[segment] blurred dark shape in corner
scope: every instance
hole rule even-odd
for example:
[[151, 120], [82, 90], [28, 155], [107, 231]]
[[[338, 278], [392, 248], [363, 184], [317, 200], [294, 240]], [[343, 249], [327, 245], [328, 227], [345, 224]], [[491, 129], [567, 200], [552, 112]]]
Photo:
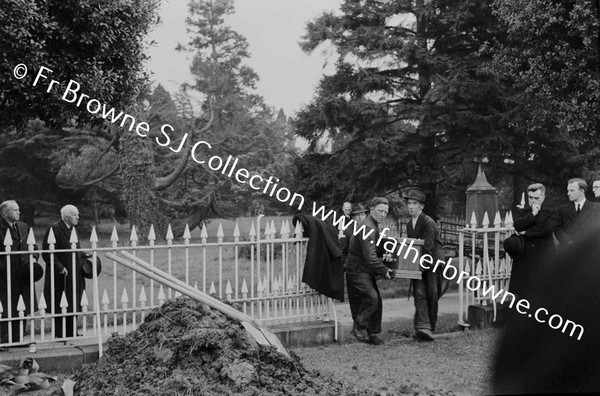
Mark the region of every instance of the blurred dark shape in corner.
[[[506, 324], [497, 346], [492, 379], [492, 390], [494, 394], [600, 392], [600, 227], [578, 241], [562, 248], [556, 258], [542, 267], [544, 272], [533, 276], [534, 284], [529, 285], [533, 293], [528, 297], [532, 307], [522, 316], [512, 306]], [[548, 313], [542, 312], [539, 317], [547, 322], [554, 313], [562, 316], [563, 324], [559, 329], [551, 329], [547, 323], [538, 323], [533, 316], [538, 308], [546, 308]], [[568, 319], [584, 327], [582, 338], [577, 340], [580, 330], [576, 330], [571, 337], [572, 323], [565, 332], [561, 332]], [[556, 317], [553, 321], [554, 327], [559, 323]]]

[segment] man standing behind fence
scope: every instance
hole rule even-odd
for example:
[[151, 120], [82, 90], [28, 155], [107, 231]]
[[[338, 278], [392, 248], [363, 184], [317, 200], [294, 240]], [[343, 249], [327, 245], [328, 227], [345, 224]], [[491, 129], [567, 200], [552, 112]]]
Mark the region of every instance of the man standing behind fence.
[[[438, 310], [438, 300], [440, 293], [440, 281], [436, 272], [424, 269], [420, 280], [414, 279], [412, 283], [415, 309], [414, 326], [415, 330], [415, 338], [427, 341], [433, 341], [433, 333], [436, 326]], [[423, 239], [422, 255], [428, 254], [432, 257], [434, 263], [445, 258], [438, 228], [434, 220], [430, 217], [422, 213], [425, 205], [426, 195], [419, 189], [412, 189], [403, 196], [407, 201], [408, 211], [411, 218], [407, 225], [407, 238]]]
[[390, 208], [387, 199], [377, 197], [372, 199], [370, 207], [370, 214], [360, 223], [357, 229], [364, 225], [365, 231], [352, 237], [350, 242], [346, 264], [346, 276], [349, 289], [351, 284], [353, 289], [359, 295], [360, 303], [356, 311], [356, 318], [354, 322], [353, 334], [358, 340], [376, 345], [384, 344], [378, 335], [381, 331], [382, 313], [382, 300], [378, 288], [376, 279], [377, 275], [390, 279], [394, 277], [394, 272], [384, 265], [381, 259], [377, 257], [377, 249], [376, 244], [379, 239], [378, 225], [384, 221]]
[[[3, 310], [2, 317], [6, 318], [10, 309], [12, 318], [18, 318], [17, 304], [21, 295], [25, 304], [25, 315], [30, 315], [31, 309], [30, 254], [12, 254], [10, 258], [10, 274], [7, 274], [7, 255], [0, 256], [0, 300]], [[11, 235], [12, 242], [11, 251], [28, 251], [27, 240], [30, 228], [26, 223], [20, 221], [20, 212], [18, 204], [13, 199], [0, 203], [0, 251], [5, 251], [4, 242], [7, 234]], [[20, 339], [20, 331], [19, 320], [11, 321], [12, 333], [12, 339], [8, 340], [8, 322], [0, 322], [0, 342], [14, 342]], [[33, 282], [41, 279], [43, 271], [42, 267], [34, 260], [33, 265], [34, 273]], [[34, 311], [37, 304], [34, 291]], [[9, 282], [11, 300], [8, 304], [9, 288]], [[37, 252], [33, 258], [38, 259]]]
[[545, 202], [545, 186], [539, 183], [528, 185], [527, 191], [529, 207], [515, 211], [514, 228], [520, 234], [524, 237], [524, 252], [521, 256], [514, 258], [511, 274], [509, 291], [522, 297], [527, 294], [529, 285], [533, 282], [543, 269], [542, 265], [546, 262], [549, 254], [556, 253], [554, 243], [553, 232], [557, 229], [558, 221], [555, 209], [548, 206]]
[[573, 178], [568, 181], [567, 192], [570, 202], [559, 207], [557, 211], [558, 213], [558, 230], [556, 234], [562, 248], [569, 244], [581, 239], [582, 236], [594, 229], [600, 224], [600, 204], [587, 200], [585, 196], [588, 187], [586, 181], [580, 178]]
[[[67, 313], [81, 312], [81, 298], [86, 285], [82, 269], [78, 262], [80, 254], [71, 252], [58, 252], [56, 253], [42, 253], [47, 266], [46, 269], [44, 289], [44, 295], [50, 311], [53, 305], [55, 314], [61, 314], [60, 302], [64, 292], [68, 304]], [[52, 229], [56, 242], [53, 249], [73, 249], [70, 240], [73, 230], [77, 236], [76, 227], [78, 223], [79, 215], [78, 209], [72, 205], [66, 205], [61, 210], [61, 220], [51, 225], [46, 231], [43, 241], [43, 250], [49, 250], [48, 237]], [[63, 317], [55, 317], [55, 337], [59, 338], [66, 337], [72, 337], [75, 333], [76, 315], [66, 316], [64, 329], [63, 325]], [[53, 257], [54, 270], [50, 269]], [[76, 249], [80, 247], [77, 241]]]

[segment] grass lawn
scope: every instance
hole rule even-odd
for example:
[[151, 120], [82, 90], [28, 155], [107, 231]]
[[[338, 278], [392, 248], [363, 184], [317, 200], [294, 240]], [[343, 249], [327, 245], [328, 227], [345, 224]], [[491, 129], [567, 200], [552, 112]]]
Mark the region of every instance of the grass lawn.
[[[391, 333], [384, 335], [386, 342], [383, 346], [374, 346], [358, 342], [297, 349], [293, 351], [299, 355], [306, 366], [328, 373], [351, 385], [372, 389], [375, 395], [393, 395], [402, 394], [437, 395], [454, 394], [473, 395], [490, 394], [489, 385], [492, 361], [490, 357], [493, 352], [496, 340], [500, 333], [498, 329], [488, 329], [454, 333], [452, 337], [437, 339], [433, 342], [420, 342], [404, 339]], [[399, 324], [400, 332], [404, 324]]]

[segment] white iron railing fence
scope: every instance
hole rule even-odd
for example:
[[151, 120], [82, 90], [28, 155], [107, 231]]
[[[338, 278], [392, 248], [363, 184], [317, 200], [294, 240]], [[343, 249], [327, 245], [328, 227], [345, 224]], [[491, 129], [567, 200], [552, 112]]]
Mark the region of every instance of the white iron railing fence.
[[[251, 224], [246, 238], [242, 237], [237, 222], [231, 236], [227, 239], [220, 224], [216, 233], [216, 242], [209, 242], [206, 224], [201, 228], [199, 237], [192, 237], [187, 225], [181, 243], [176, 243], [169, 225], [164, 244], [157, 244], [153, 227], [149, 232], [147, 245], [142, 245], [134, 227], [128, 237], [128, 244], [122, 244], [115, 227], [107, 245], [102, 247], [94, 228], [89, 239], [89, 247], [77, 249], [77, 235], [73, 231], [70, 242], [73, 256], [82, 251], [102, 259], [102, 273], [88, 281], [81, 300], [81, 312], [77, 312], [78, 337], [100, 338], [114, 332], [125, 333], [140, 324], [148, 310], [161, 305], [167, 299], [178, 297], [178, 293], [132, 271], [105, 257], [105, 253], [127, 251], [199, 290], [224, 300], [236, 303], [240, 310], [268, 325], [328, 321], [335, 315], [333, 302], [301, 282], [308, 238], [303, 237], [300, 222], [292, 229], [288, 220], [284, 220], [277, 231], [274, 220], [267, 221], [265, 228], [260, 228], [261, 215]], [[61, 298], [61, 312], [56, 312], [54, 301], [45, 301], [42, 280], [31, 290], [29, 314], [25, 315], [26, 308], [23, 297], [20, 295], [16, 315], [0, 305], [0, 322], [19, 321], [18, 335], [10, 334], [8, 342], [0, 343], [0, 347], [65, 340], [69, 338], [54, 334], [54, 318], [66, 317], [68, 305], [67, 298]], [[28, 254], [29, 266], [33, 265], [33, 252], [36, 241], [32, 231], [27, 238], [28, 252], [12, 252], [9, 232], [4, 242], [5, 249], [0, 254], [6, 256], [8, 285], [0, 285], [11, 291], [10, 273], [11, 269], [10, 260], [17, 254]], [[51, 262], [58, 251], [54, 248], [55, 239], [49, 235], [49, 250], [36, 250], [36, 253], [49, 253]], [[46, 262], [45, 270], [55, 276], [53, 267]], [[37, 310], [33, 303], [35, 295], [38, 301]], [[11, 325], [7, 330], [12, 333]]]
[[[501, 289], [508, 291], [510, 277], [513, 261], [504, 251], [503, 242], [508, 236], [514, 232], [512, 213], [510, 211], [506, 213], [504, 222], [502, 222], [500, 212], [496, 213], [493, 224], [491, 224], [486, 211], [481, 228], [477, 228], [478, 223], [474, 213], [469, 224], [459, 231], [459, 260], [458, 275], [465, 271], [470, 276], [464, 276], [459, 284], [459, 296], [460, 302], [458, 318], [458, 324], [468, 327], [468, 305], [492, 305], [494, 309], [494, 322], [496, 318], [497, 310], [496, 301], [489, 294], [484, 296], [483, 291], [493, 285], [497, 293]], [[467, 287], [467, 280], [473, 275], [480, 279], [482, 286], [473, 291]]]

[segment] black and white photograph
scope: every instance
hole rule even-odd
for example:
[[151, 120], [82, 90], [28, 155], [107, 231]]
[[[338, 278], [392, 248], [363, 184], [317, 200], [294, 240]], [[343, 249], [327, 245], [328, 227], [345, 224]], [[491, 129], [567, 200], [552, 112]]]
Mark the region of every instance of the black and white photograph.
[[600, 0], [1, 0], [0, 11], [0, 395], [65, 396], [339, 396], [594, 394], [600, 392], [600, 194]]

